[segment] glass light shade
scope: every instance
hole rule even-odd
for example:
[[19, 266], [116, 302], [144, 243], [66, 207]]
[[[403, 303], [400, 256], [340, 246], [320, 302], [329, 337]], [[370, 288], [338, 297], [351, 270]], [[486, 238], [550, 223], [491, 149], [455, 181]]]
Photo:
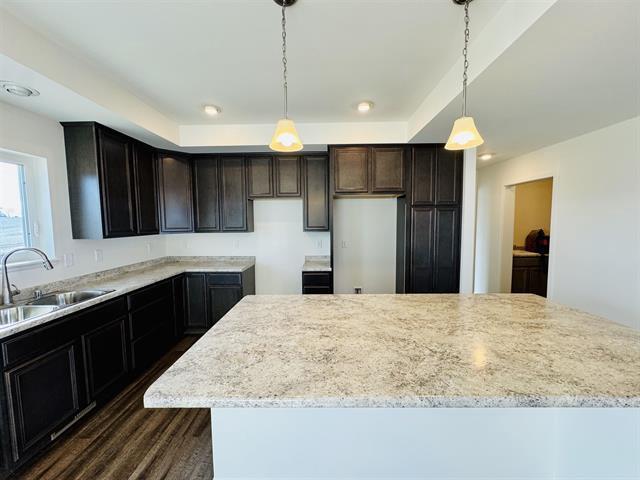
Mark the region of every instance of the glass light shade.
[[450, 150], [460, 150], [472, 148], [482, 145], [484, 141], [477, 129], [473, 117], [461, 117], [456, 120], [446, 145], [445, 144], [445, 149]]
[[303, 145], [292, 120], [286, 119], [282, 119], [277, 122], [276, 130], [269, 145], [270, 149], [279, 152], [293, 152], [303, 150]]

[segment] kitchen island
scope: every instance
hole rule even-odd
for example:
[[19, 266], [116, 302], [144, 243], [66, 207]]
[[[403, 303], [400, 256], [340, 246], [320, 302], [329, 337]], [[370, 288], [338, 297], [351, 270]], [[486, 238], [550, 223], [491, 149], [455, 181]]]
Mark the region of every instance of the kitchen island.
[[585, 478], [638, 478], [640, 463], [640, 332], [532, 295], [321, 295], [313, 296], [247, 296], [153, 384], [145, 395], [145, 406], [153, 408], [212, 408], [215, 478]]

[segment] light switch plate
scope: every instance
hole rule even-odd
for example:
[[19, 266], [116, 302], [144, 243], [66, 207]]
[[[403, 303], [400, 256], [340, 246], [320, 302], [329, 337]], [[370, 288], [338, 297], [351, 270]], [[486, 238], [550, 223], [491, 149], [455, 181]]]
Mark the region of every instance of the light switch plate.
[[103, 251], [100, 249], [95, 249], [94, 252], [94, 258], [96, 263], [102, 263], [103, 261]]

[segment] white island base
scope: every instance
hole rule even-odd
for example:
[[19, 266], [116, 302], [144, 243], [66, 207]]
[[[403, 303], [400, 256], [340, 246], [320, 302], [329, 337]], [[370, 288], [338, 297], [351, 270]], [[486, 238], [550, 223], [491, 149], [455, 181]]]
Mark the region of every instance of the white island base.
[[215, 479], [367, 479], [371, 478], [461, 480], [473, 479], [636, 480], [640, 478], [640, 409], [634, 408], [214, 408], [212, 412], [213, 452]]

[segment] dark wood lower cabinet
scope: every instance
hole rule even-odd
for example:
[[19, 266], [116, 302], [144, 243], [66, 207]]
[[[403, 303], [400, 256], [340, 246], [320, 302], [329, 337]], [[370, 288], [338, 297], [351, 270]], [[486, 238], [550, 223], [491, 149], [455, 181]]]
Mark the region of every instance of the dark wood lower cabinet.
[[302, 272], [302, 294], [333, 294], [333, 281], [332, 272]]
[[[179, 275], [95, 306], [0, 340], [0, 363], [2, 378], [0, 382], [0, 480], [30, 460], [46, 447], [72, 423], [98, 405], [104, 404], [120, 391], [137, 375], [168, 351], [184, 330], [184, 295], [185, 275]], [[213, 294], [215, 310], [219, 312], [228, 305], [228, 296]], [[207, 299], [204, 293], [201, 301], [206, 305]]]
[[255, 294], [255, 268], [252, 267], [240, 273], [186, 273], [186, 280], [186, 333], [202, 334], [214, 325], [237, 303], [246, 295]]
[[547, 293], [548, 265], [548, 256], [539, 255], [537, 256], [529, 256], [523, 257], [517, 256], [513, 256], [511, 293], [530, 293], [546, 297]]
[[82, 344], [86, 373], [87, 398], [95, 399], [111, 392], [114, 388], [118, 388], [122, 382], [127, 380], [127, 376], [129, 372], [129, 363], [127, 357], [127, 338], [126, 331], [127, 317], [126, 315], [82, 335]]
[[50, 441], [50, 435], [79, 413], [84, 403], [82, 376], [82, 359], [78, 342], [71, 342], [36, 357], [9, 370], [4, 373], [8, 404], [9, 422], [12, 444], [12, 460], [18, 462], [42, 445]]

